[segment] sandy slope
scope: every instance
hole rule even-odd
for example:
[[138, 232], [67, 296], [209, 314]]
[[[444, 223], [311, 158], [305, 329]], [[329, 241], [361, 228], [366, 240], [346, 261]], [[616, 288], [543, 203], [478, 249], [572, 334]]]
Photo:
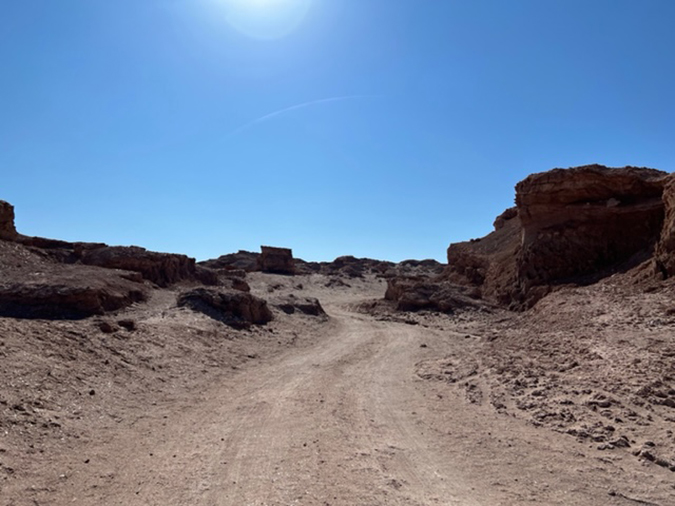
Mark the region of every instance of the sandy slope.
[[[319, 296], [331, 319], [322, 323], [279, 317], [269, 330], [232, 338], [247, 341], [248, 354], [259, 358], [238, 364], [239, 369], [202, 374], [205, 381], [174, 382], [168, 391], [138, 392], [125, 399], [110, 396], [111, 408], [123, 413], [124, 422], [103, 426], [90, 419], [88, 437], [68, 438], [67, 447], [24, 465], [33, 469], [1, 488], [1, 505], [291, 505], [521, 505], [673, 504], [675, 492], [668, 484], [671, 472], [656, 466], [640, 468], [632, 455], [599, 453], [594, 446], [498, 411], [490, 404], [473, 397], [487, 394], [452, 387], [448, 382], [421, 380], [420, 369], [444, 356], [471, 357], [483, 348], [480, 337], [467, 331], [473, 320], [492, 321], [495, 315], [468, 315], [464, 320], [423, 314], [407, 318], [370, 316], [357, 311], [358, 301], [381, 294], [383, 284], [379, 280], [349, 281], [351, 285], [327, 289], [323, 276], [288, 278], [255, 274], [251, 280], [254, 290], [269, 297], [290, 292]], [[155, 310], [137, 309], [139, 326], [173, 332], [172, 325], [189, 323], [188, 328], [206, 333], [218, 330], [208, 320], [188, 321], [190, 314], [161, 306], [159, 297]], [[278, 336], [301, 333], [297, 342], [280, 338], [278, 349], [265, 342], [270, 330]], [[176, 375], [190, 379], [187, 371], [179, 368]], [[191, 350], [206, 355], [208, 350]]]

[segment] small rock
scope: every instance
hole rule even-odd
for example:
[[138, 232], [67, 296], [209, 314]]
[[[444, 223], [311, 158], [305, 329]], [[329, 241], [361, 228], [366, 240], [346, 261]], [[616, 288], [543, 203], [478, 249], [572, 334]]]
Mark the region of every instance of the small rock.
[[122, 319], [117, 322], [119, 325], [129, 331], [133, 331], [136, 330], [137, 326], [135, 321], [131, 319]]
[[115, 326], [109, 322], [107, 321], [102, 321], [98, 323], [99, 330], [100, 330], [105, 333], [112, 333], [116, 331], [114, 330], [117, 330]]

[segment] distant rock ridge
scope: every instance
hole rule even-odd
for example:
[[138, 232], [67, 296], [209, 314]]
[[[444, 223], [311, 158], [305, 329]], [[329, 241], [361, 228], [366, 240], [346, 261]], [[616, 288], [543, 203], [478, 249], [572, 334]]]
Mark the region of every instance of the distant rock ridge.
[[[431, 272], [439, 273], [443, 271], [444, 265], [434, 260], [407, 260], [397, 263], [366, 258], [357, 258], [353, 256], [341, 256], [330, 262], [310, 262], [297, 258], [292, 257], [292, 251], [284, 248], [274, 248], [266, 246], [261, 246], [263, 253], [252, 252], [241, 250], [236, 253], [226, 254], [215, 259], [205, 260], [197, 264], [213, 269], [256, 271], [279, 272], [285, 274], [320, 274], [358, 278], [368, 274], [378, 275], [387, 277], [422, 273], [427, 274]], [[292, 272], [290, 265], [291, 258], [293, 263]]]

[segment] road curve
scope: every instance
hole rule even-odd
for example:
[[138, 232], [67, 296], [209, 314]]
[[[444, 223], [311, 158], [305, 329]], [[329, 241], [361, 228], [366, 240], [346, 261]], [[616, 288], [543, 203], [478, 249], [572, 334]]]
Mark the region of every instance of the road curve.
[[415, 357], [424, 338], [424, 329], [398, 323], [378, 321], [334, 305], [327, 307], [332, 319], [326, 334], [313, 346], [296, 350], [252, 368], [196, 396], [191, 403], [140, 419], [133, 427], [100, 445], [94, 457], [99, 467], [89, 467], [87, 473], [72, 473], [72, 488], [63, 497], [63, 504], [152, 505], [264, 506], [283, 505], [464, 505], [485, 504], [476, 500], [470, 485], [459, 479], [461, 465], [438, 447], [435, 434], [426, 431], [414, 406], [424, 402], [414, 384]]

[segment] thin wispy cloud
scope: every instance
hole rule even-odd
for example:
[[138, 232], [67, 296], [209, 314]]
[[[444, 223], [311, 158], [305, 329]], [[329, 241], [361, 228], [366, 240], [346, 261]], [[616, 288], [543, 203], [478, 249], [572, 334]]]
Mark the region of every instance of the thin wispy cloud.
[[268, 121], [272, 119], [296, 110], [302, 109], [326, 103], [365, 98], [380, 98], [382, 95], [349, 95], [345, 96], [331, 97], [309, 101], [294, 105], [278, 110], [255, 119], [233, 130], [229, 135], [235, 135], [247, 130], [255, 126]]

